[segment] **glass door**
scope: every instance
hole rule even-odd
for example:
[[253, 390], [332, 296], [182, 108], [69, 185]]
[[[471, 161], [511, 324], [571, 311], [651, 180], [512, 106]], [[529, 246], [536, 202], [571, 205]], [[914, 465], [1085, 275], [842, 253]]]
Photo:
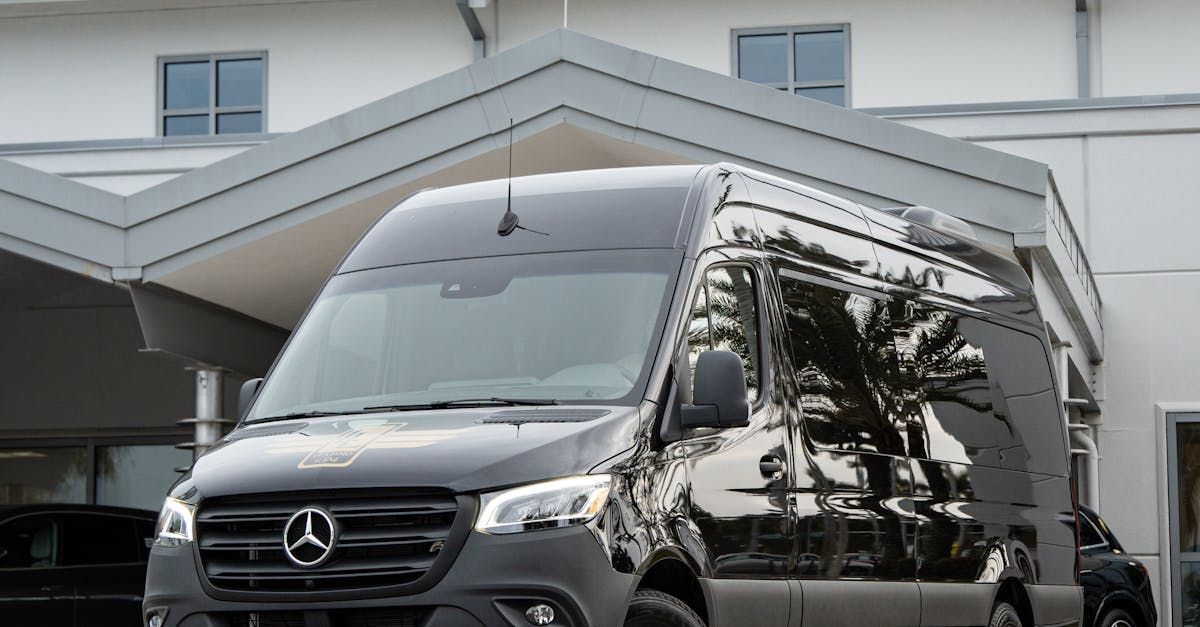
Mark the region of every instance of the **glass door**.
[[1200, 627], [1200, 413], [1168, 413], [1166, 423], [1170, 488], [1171, 524], [1173, 624], [1177, 626]]

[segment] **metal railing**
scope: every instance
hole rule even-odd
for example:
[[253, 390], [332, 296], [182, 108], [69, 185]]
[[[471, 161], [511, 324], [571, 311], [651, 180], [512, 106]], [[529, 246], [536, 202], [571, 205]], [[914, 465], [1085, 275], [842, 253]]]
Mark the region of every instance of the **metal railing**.
[[1080, 282], [1093, 312], [1098, 320], [1100, 316], [1101, 299], [1095, 279], [1081, 241], [1068, 215], [1056, 184], [1052, 176], [1049, 181], [1052, 197], [1047, 209], [1047, 223], [1053, 230], [1062, 244], [1074, 271]]

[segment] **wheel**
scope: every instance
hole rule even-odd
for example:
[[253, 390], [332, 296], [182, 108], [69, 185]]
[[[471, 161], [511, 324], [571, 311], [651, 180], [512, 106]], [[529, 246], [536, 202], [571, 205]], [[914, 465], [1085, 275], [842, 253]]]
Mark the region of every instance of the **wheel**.
[[989, 627], [1023, 627], [1021, 620], [1017, 611], [1013, 606], [1007, 603], [1001, 602], [996, 604], [989, 622]]
[[1129, 613], [1121, 609], [1113, 609], [1105, 614], [1102, 620], [1096, 624], [1100, 627], [1136, 627], [1137, 624]]
[[687, 605], [673, 596], [656, 590], [638, 590], [633, 597], [624, 623], [624, 627], [706, 627], [704, 621]]

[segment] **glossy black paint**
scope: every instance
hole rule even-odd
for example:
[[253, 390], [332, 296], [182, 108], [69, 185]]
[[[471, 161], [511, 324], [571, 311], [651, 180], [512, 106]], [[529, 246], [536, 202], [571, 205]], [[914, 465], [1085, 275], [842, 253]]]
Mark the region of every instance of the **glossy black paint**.
[[[679, 251], [679, 275], [639, 407], [609, 406], [605, 417], [582, 423], [491, 424], [492, 408], [313, 419], [295, 430], [284, 423], [241, 427], [199, 461], [172, 493], [197, 503], [210, 496], [324, 489], [416, 486], [448, 488], [472, 500], [482, 491], [574, 474], [608, 472], [615, 478], [607, 510], [567, 543], [524, 543], [520, 561], [473, 532], [441, 582], [420, 595], [391, 599], [394, 604], [449, 603], [462, 591], [445, 582], [480, 582], [470, 594], [504, 597], [538, 593], [579, 599], [580, 620], [614, 625], [621, 612], [594, 613], [598, 599], [630, 598], [638, 580], [682, 565], [697, 577], [704, 595], [698, 611], [715, 624], [773, 624], [786, 615], [789, 625], [984, 624], [998, 593], [1012, 594], [1037, 625], [1077, 625], [1080, 619], [1072, 500], [1066, 476], [1067, 449], [1045, 334], [1028, 279], [1016, 259], [808, 188], [731, 165], [574, 173], [514, 179], [514, 207], [523, 225], [550, 233], [495, 236], [504, 187], [495, 182], [419, 194], [383, 218], [348, 256], [339, 272], [440, 259], [592, 249], [661, 248]], [[751, 271], [755, 286], [757, 396], [746, 428], [669, 429], [688, 399], [685, 356], [690, 312], [707, 268], [730, 264]], [[393, 425], [389, 442], [421, 442], [420, 446], [371, 446], [343, 467], [299, 468], [319, 437], [335, 438], [365, 423]], [[192, 613], [241, 606], [204, 597], [197, 586], [151, 575], [145, 607], [177, 604], [168, 626]], [[595, 573], [595, 581], [624, 588], [595, 590], [541, 578], [536, 565], [594, 552], [602, 547], [607, 573]], [[504, 587], [485, 589], [498, 575], [476, 551], [484, 545], [510, 567]], [[372, 595], [338, 594], [321, 607], [357, 607]], [[193, 556], [155, 552], [158, 561], [194, 567]], [[299, 598], [278, 594], [261, 602], [295, 607]], [[481, 623], [494, 616], [471, 608]]]
[[[145, 543], [153, 534], [155, 512], [117, 507], [48, 504], [0, 508], [0, 543], [26, 534], [14, 532], [18, 525], [31, 531], [45, 529], [54, 536], [32, 540], [46, 546], [30, 551], [30, 547], [0, 546], [8, 554], [0, 558], [0, 619], [7, 625], [106, 626], [138, 625], [149, 550]], [[12, 563], [19, 551], [40, 559], [28, 565]]]
[[1080, 506], [1080, 524], [1090, 524], [1101, 539], [1100, 543], [1081, 547], [1081, 570], [1080, 577], [1084, 590], [1084, 625], [1099, 625], [1099, 621], [1111, 610], [1120, 608], [1129, 613], [1137, 623], [1137, 627], [1149, 627], [1157, 624], [1157, 611], [1147, 570], [1141, 562], [1127, 554], [1116, 537], [1100, 517], [1088, 507]]

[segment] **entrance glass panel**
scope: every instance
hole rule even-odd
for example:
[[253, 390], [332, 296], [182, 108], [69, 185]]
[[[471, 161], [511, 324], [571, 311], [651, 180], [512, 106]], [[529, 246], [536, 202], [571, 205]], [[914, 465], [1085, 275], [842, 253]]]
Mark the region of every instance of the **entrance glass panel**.
[[87, 496], [86, 484], [88, 473], [86, 448], [81, 446], [64, 446], [60, 447], [26, 447], [0, 448], [0, 505], [43, 503], [85, 503]]
[[1172, 582], [1173, 625], [1200, 627], [1200, 413], [1168, 413], [1167, 418], [1171, 514]]

